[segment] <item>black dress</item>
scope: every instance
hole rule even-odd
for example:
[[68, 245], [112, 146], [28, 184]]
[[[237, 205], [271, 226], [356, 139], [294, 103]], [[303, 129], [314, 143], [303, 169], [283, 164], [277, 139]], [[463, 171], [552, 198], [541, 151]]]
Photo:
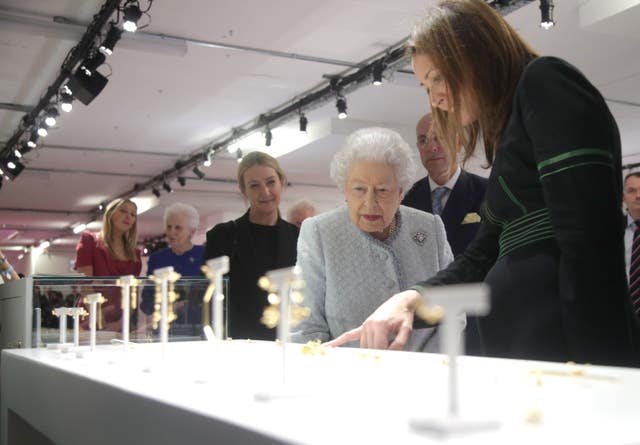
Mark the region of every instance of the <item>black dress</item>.
[[491, 313], [480, 319], [480, 328], [486, 354], [492, 356], [633, 366], [638, 364], [637, 331], [632, 315], [625, 274], [621, 196], [622, 186], [620, 140], [617, 126], [601, 95], [577, 69], [557, 58], [541, 57], [533, 60], [524, 70], [514, 96], [512, 112], [506, 125], [489, 180], [483, 212], [483, 222], [476, 238], [462, 256], [434, 277], [416, 286], [486, 281], [491, 287]]
[[295, 265], [298, 231], [297, 227], [279, 218], [275, 226], [264, 226], [250, 223], [248, 210], [242, 217], [236, 220], [218, 224], [208, 231], [203, 262], [226, 254], [230, 259], [229, 286], [227, 323], [229, 336], [239, 339], [244, 338], [263, 340], [275, 340], [275, 329], [267, 329], [260, 321], [264, 309], [267, 305], [267, 293], [258, 288], [257, 281], [267, 271]]

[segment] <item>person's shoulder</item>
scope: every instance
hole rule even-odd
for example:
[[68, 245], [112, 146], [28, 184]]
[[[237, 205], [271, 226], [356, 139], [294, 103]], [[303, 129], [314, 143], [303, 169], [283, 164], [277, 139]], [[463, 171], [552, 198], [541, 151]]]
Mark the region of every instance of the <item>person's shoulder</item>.
[[543, 88], [551, 82], [557, 81], [563, 79], [567, 79], [574, 82], [580, 80], [586, 80], [583, 74], [574, 66], [565, 60], [554, 56], [541, 56], [534, 59], [525, 67], [520, 81], [521, 85], [535, 86]]
[[196, 254], [202, 254], [205, 250], [205, 246], [203, 245], [194, 245], [192, 249], [193, 253]]
[[421, 193], [426, 192], [428, 184], [428, 176], [425, 176], [425, 177], [415, 182], [407, 192], [405, 195], [405, 197], [413, 195], [417, 193]]
[[434, 215], [430, 213], [417, 209], [403, 205], [399, 205], [399, 210], [403, 221], [427, 221], [432, 222], [434, 219]]
[[208, 230], [206, 234], [207, 238], [211, 237], [228, 235], [234, 231], [236, 226], [236, 221], [230, 219], [230, 221], [218, 223], [215, 226]]
[[346, 218], [348, 218], [348, 213], [345, 206], [338, 207], [314, 216], [315, 217], [308, 218], [310, 222], [317, 226], [321, 227], [330, 226], [334, 224], [340, 224], [346, 222]]
[[85, 241], [90, 241], [97, 242], [99, 238], [97, 234], [93, 232], [86, 230], [81, 233], [81, 240]]
[[[167, 255], [167, 251], [171, 250], [167, 247], [168, 248], [163, 248], [154, 252], [149, 255], [149, 260], [150, 262], [161, 258]], [[139, 248], [136, 250], [140, 250]]]
[[472, 173], [463, 169], [461, 171], [461, 178], [481, 187], [485, 188], [487, 183], [488, 183], [488, 178]]
[[89, 231], [83, 231], [81, 234], [80, 239], [77, 244], [77, 247], [95, 247], [99, 242], [100, 238], [96, 233]]

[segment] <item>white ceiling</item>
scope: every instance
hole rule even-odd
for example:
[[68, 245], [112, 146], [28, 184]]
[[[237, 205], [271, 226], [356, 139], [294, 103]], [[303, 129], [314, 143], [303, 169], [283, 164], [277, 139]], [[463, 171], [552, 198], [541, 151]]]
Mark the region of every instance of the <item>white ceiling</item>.
[[[77, 239], [67, 228], [91, 218], [90, 211], [100, 203], [132, 189], [135, 183], [142, 183], [234, 128], [322, 83], [324, 75], [338, 74], [346, 68], [342, 66], [181, 42], [125, 35], [101, 72], [112, 73], [104, 91], [87, 107], [75, 101], [72, 113], [64, 113], [42, 147], [27, 154], [28, 166], [14, 182], [3, 181], [0, 201], [0, 249], [38, 244], [42, 239], [57, 238], [53, 246], [73, 245]], [[355, 63], [365, 60], [408, 36], [411, 25], [434, 0], [327, 0], [320, 2], [305, 0], [184, 0], [167, 2], [156, 1], [149, 12], [152, 23], [143, 31], [203, 41], [217, 42]], [[620, 125], [625, 163], [640, 162], [640, 0], [556, 0], [556, 28], [546, 32], [540, 28], [537, 0], [506, 17], [540, 53], [562, 56], [579, 67], [601, 89]], [[338, 122], [333, 102], [308, 113], [309, 131], [300, 149], [279, 158], [292, 183], [283, 197], [282, 211], [301, 198], [311, 199], [322, 211], [343, 202], [328, 176], [328, 163], [346, 133], [362, 126], [383, 125], [397, 129], [414, 145], [413, 125], [428, 108], [426, 96], [409, 74], [394, 73], [382, 87], [367, 86], [348, 95], [349, 119]], [[86, 25], [103, 3], [95, 0], [76, 1], [0, 0], [0, 103], [33, 106], [56, 77], [66, 54], [80, 39], [86, 27], [56, 24], [51, 18], [58, 15]], [[163, 193], [156, 206], [139, 217], [140, 238], [161, 234], [163, 208], [179, 200], [194, 205], [202, 215], [202, 232], [221, 220], [240, 215], [246, 206], [233, 181], [237, 164], [230, 154], [214, 161], [201, 182], [191, 173], [185, 188], [172, 181], [173, 194]], [[0, 142], [10, 139], [24, 113], [0, 108]], [[295, 121], [274, 130], [274, 146], [295, 144], [300, 135]], [[150, 189], [139, 194], [152, 199]]]

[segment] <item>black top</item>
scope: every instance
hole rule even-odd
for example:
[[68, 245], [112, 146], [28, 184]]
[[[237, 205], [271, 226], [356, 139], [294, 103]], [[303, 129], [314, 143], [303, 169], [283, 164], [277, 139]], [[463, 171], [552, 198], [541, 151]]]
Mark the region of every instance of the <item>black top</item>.
[[[455, 257], [462, 253], [475, 236], [480, 226], [479, 221], [475, 222], [473, 213], [479, 215], [486, 189], [487, 179], [462, 170], [451, 192], [441, 215], [445, 228], [448, 241]], [[401, 204], [420, 210], [432, 213], [431, 191], [428, 176], [414, 183], [404, 198]]]
[[[634, 324], [625, 277], [622, 212], [620, 207], [622, 186], [620, 140], [617, 126], [600, 93], [576, 68], [558, 58], [542, 57], [533, 60], [524, 70], [514, 95], [512, 113], [506, 125], [488, 184], [482, 224], [477, 236], [462, 256], [421, 286], [481, 281], [493, 273], [492, 298], [492, 312], [480, 324], [488, 354], [620, 365], [638, 365], [637, 328]], [[540, 289], [539, 281], [545, 281], [544, 291], [536, 292], [531, 289]], [[558, 333], [549, 339], [548, 329]]]
[[265, 226], [249, 223], [249, 210], [237, 220], [218, 224], [208, 231], [203, 263], [210, 259], [225, 255], [229, 256], [230, 260], [228, 307], [227, 323], [229, 336], [236, 338], [247, 338], [265, 340], [275, 340], [275, 329], [268, 329], [260, 321], [264, 309], [267, 305], [267, 293], [258, 288], [257, 281], [267, 271], [295, 265], [298, 231], [297, 227], [279, 218], [275, 226]]

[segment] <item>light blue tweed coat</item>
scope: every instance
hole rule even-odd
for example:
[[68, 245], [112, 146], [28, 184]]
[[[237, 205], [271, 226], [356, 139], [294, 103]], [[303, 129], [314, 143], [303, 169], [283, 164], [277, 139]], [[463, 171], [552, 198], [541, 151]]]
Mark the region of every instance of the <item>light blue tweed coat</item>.
[[[438, 216], [403, 206], [398, 209], [396, 231], [390, 238], [382, 242], [354, 226], [350, 219], [347, 207], [344, 206], [305, 220], [302, 225], [297, 248], [297, 264], [301, 266], [305, 281], [304, 304], [312, 310], [310, 317], [292, 329], [292, 342], [303, 342], [319, 339], [324, 342], [362, 324], [369, 315], [391, 296], [433, 275], [452, 261], [453, 256], [447, 241], [443, 222]], [[414, 331], [411, 342], [406, 349], [410, 350], [437, 351], [439, 345], [433, 328]]]

